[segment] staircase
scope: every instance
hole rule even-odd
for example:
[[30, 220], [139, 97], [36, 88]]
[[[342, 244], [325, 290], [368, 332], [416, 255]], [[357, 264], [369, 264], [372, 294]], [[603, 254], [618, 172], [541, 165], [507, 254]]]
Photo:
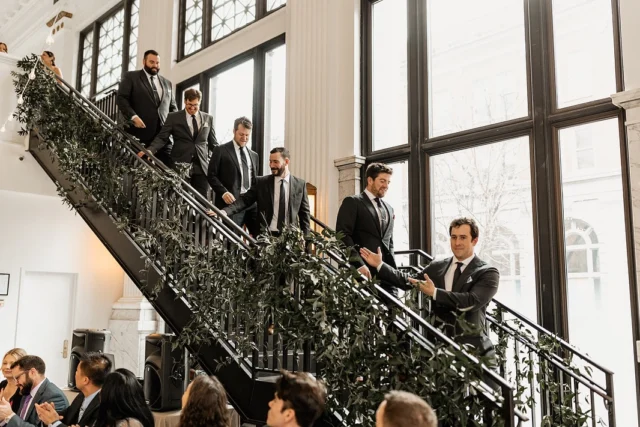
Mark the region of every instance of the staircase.
[[[177, 227], [191, 236], [190, 246], [200, 248], [198, 261], [204, 269], [215, 269], [224, 263], [227, 253], [247, 262], [247, 269], [254, 267], [256, 255], [278, 243], [254, 240], [224, 216], [212, 219], [206, 211], [217, 209], [159, 162], [142, 160], [136, 154], [143, 148], [112, 121], [113, 111], [106, 114], [64, 81], [56, 83], [39, 71], [33, 93], [27, 91], [21, 117], [32, 130], [28, 149], [70, 202], [176, 334], [186, 336], [185, 345], [206, 371], [217, 376], [224, 385], [231, 403], [244, 421], [259, 425], [264, 424], [279, 368], [311, 372], [322, 378], [330, 376], [332, 367], [322, 362], [321, 354], [326, 343], [290, 340], [290, 335], [264, 327], [259, 334], [250, 328], [230, 294], [221, 296], [205, 306], [197, 305], [191, 296], [208, 284], [181, 274], [181, 266], [194, 260], [176, 257], [166, 233], [162, 239], [153, 236], [160, 226]], [[357, 304], [373, 304], [371, 324], [398, 338], [402, 349], [425, 358], [442, 356], [451, 362], [450, 376], [462, 378], [470, 373], [456, 366], [472, 366], [479, 377], [464, 390], [475, 409], [475, 420], [483, 425], [538, 425], [543, 417], [558, 420], [571, 405], [579, 413], [586, 389], [592, 412], [585, 419], [595, 422], [600, 399], [610, 426], [614, 425], [612, 374], [545, 330], [499, 303], [489, 319], [501, 352], [499, 373], [494, 372], [431, 325], [427, 301], [420, 295], [406, 305], [376, 285], [369, 288], [355, 284], [347, 290]], [[93, 120], [96, 129], [88, 129], [80, 153], [70, 153], [52, 142], [65, 132], [59, 121], [74, 119], [40, 114], [36, 102], [29, 102], [29, 96], [50, 96], [58, 102], [72, 103]], [[331, 413], [321, 420], [321, 425], [350, 425], [352, 403], [348, 390], [332, 390]], [[352, 274], [342, 252], [328, 242], [321, 253], [323, 274], [342, 280]], [[295, 282], [291, 285], [291, 303], [302, 312], [308, 309], [314, 290], [305, 283]], [[392, 386], [391, 367], [380, 365], [376, 384], [381, 387]], [[354, 337], [347, 325], [335, 325], [327, 334], [335, 334], [337, 343]], [[264, 311], [263, 324], [282, 324], [276, 310]], [[539, 388], [549, 378], [559, 379], [562, 386], [556, 391]], [[415, 261], [409, 269], [419, 268], [418, 257], [431, 260], [423, 251], [410, 251]], [[585, 373], [586, 368], [604, 376], [605, 385]], [[110, 138], [95, 140], [90, 136], [106, 129]], [[78, 164], [78, 156], [89, 156], [95, 161]], [[540, 341], [550, 342], [547, 352], [540, 353]], [[522, 378], [523, 364], [527, 364], [532, 375]], [[206, 335], [209, 340], [189, 339], [196, 335]], [[519, 319], [511, 327], [504, 318]], [[315, 220], [316, 229], [326, 229], [325, 225]], [[358, 372], [351, 372], [356, 381], [368, 381], [357, 376]], [[102, 104], [113, 107], [114, 102], [103, 100]], [[559, 408], [557, 400], [570, 400]], [[22, 75], [18, 82], [23, 85], [27, 77]], [[577, 371], [571, 359], [580, 363]]]

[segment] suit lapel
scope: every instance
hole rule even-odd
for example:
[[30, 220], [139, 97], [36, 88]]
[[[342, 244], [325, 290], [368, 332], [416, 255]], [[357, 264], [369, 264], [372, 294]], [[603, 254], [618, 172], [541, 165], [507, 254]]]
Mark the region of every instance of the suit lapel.
[[482, 263], [476, 255], [474, 257], [464, 270], [459, 278], [457, 282], [452, 285], [452, 291], [459, 291], [464, 288], [469, 278], [478, 268], [482, 266]]
[[151, 85], [147, 76], [144, 70], [140, 70], [140, 78], [143, 84], [147, 90], [149, 96], [151, 100], [155, 103], [155, 100], [153, 95], [153, 91], [151, 87]]
[[450, 258], [443, 260], [441, 265], [438, 268], [435, 274], [434, 273], [435, 278], [434, 283], [438, 289], [446, 289], [445, 279], [445, 275], [453, 259], [451, 256]]
[[227, 148], [229, 155], [231, 158], [237, 169], [239, 175], [241, 176], [241, 168], [236, 154], [235, 147], [233, 140], [228, 143]]
[[[100, 402], [100, 393], [98, 393], [93, 399], [90, 403], [88, 407], [84, 411], [82, 419], [79, 419], [78, 422], [79, 425], [84, 425], [80, 422], [89, 415], [95, 410], [97, 410]], [[82, 404], [82, 402], [79, 408], [78, 406], [78, 413]]]
[[392, 230], [392, 227], [391, 227], [393, 219], [392, 216], [392, 211], [390, 205], [383, 200], [381, 198], [382, 207], [386, 210], [386, 214], [388, 219], [387, 221], [385, 230], [382, 230], [382, 234], [384, 238], [388, 234], [386, 233]]
[[37, 392], [34, 397], [33, 397], [29, 403], [30, 406], [25, 416], [24, 420], [28, 420], [32, 412], [35, 411], [35, 404], [36, 402], [40, 402], [40, 400], [48, 384], [49, 380], [45, 378], [45, 379], [41, 384]]
[[362, 202], [367, 209], [371, 215], [374, 222], [377, 230], [382, 239], [383, 234], [381, 228], [379, 219], [377, 211], [369, 197], [364, 191], [360, 196]]

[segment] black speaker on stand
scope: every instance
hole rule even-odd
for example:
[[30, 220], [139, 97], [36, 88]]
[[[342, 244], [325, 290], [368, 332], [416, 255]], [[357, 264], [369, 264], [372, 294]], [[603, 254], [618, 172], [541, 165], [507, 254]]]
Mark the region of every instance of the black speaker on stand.
[[184, 372], [183, 355], [180, 349], [172, 350], [172, 344], [177, 337], [172, 334], [151, 334], [146, 337], [145, 350], [145, 359], [143, 389], [146, 399], [152, 411], [169, 411], [181, 408], [181, 399], [183, 391]]
[[[76, 329], [73, 332], [69, 362], [68, 387], [76, 390], [75, 375], [77, 368], [84, 353], [91, 352], [107, 353], [108, 352], [111, 335], [111, 332], [106, 330]], [[114, 364], [114, 360], [113, 355], [105, 354], [112, 363], [112, 369]]]

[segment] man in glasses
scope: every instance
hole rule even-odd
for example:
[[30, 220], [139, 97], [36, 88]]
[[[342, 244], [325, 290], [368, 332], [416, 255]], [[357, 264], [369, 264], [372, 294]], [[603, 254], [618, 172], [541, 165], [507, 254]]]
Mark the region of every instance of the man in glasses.
[[63, 392], [46, 378], [45, 373], [46, 366], [43, 360], [38, 356], [28, 355], [11, 364], [12, 374], [23, 397], [21, 405], [17, 414], [13, 412], [9, 403], [3, 397], [0, 403], [0, 425], [10, 427], [38, 427], [41, 423], [34, 405], [49, 402], [54, 405], [57, 412], [64, 411], [68, 406], [68, 402]]

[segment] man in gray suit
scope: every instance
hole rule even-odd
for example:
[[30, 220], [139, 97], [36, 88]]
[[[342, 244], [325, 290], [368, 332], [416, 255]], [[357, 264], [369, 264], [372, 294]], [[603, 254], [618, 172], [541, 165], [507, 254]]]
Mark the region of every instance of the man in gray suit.
[[[493, 358], [495, 353], [486, 328], [486, 308], [498, 291], [499, 279], [499, 270], [490, 266], [473, 253], [478, 240], [479, 230], [475, 221], [470, 218], [459, 218], [452, 221], [449, 228], [451, 249], [454, 256], [441, 260], [433, 261], [423, 272], [424, 280], [414, 279], [383, 262], [380, 249], [375, 253], [366, 248], [360, 249], [360, 254], [367, 263], [377, 269], [379, 278], [401, 286], [408, 280], [411, 284], [419, 286], [421, 291], [432, 298], [432, 313], [436, 326], [443, 325], [448, 335], [455, 338], [458, 343], [474, 345], [481, 356]], [[459, 325], [459, 316], [467, 325]]]
[[[166, 146], [171, 146], [171, 138], [173, 138], [173, 146], [170, 153], [171, 157], [170, 166], [176, 168], [178, 163], [189, 164], [189, 183], [206, 198], [209, 186], [207, 179], [207, 172], [209, 168], [209, 160], [212, 152], [217, 145], [212, 116], [199, 110], [200, 103], [202, 95], [200, 91], [195, 89], [188, 89], [185, 93], [184, 110], [175, 112], [169, 114], [160, 132], [147, 149], [154, 154], [163, 151]], [[137, 154], [142, 157], [145, 152], [141, 152]]]
[[21, 406], [17, 414], [13, 412], [9, 403], [3, 398], [0, 402], [0, 415], [1, 425], [9, 427], [33, 427], [42, 425], [36, 410], [35, 404], [42, 404], [46, 402], [52, 403], [58, 413], [67, 409], [68, 405], [68, 401], [62, 391], [45, 377], [45, 363], [39, 356], [28, 355], [19, 359], [11, 365], [12, 373], [23, 396]]
[[[171, 82], [158, 74], [160, 70], [160, 58], [157, 52], [153, 50], [147, 50], [144, 55], [143, 69], [125, 73], [119, 85], [117, 100], [117, 105], [125, 120], [133, 122], [131, 126], [127, 127], [127, 132], [140, 140], [142, 144], [146, 147], [152, 142], [160, 130], [166, 119], [168, 114], [178, 110], [173, 94]], [[155, 156], [169, 166], [171, 146], [167, 146]]]

